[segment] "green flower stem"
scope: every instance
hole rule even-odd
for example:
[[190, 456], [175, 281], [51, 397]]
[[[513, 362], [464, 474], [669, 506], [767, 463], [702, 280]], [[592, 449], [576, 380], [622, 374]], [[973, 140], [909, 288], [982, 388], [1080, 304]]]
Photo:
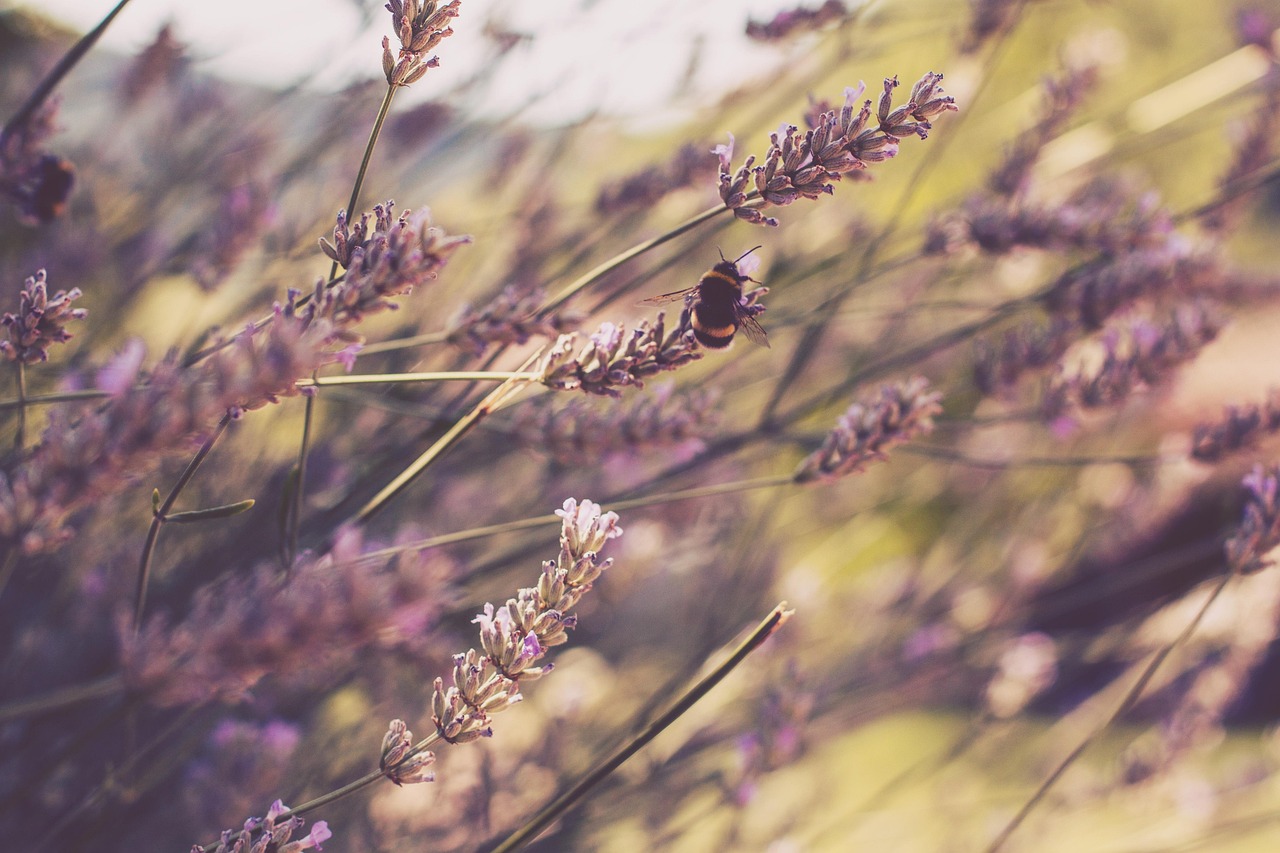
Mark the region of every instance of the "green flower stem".
[[114, 674], [89, 682], [58, 689], [33, 698], [17, 700], [0, 705], [0, 723], [38, 714], [45, 714], [87, 702], [118, 695], [124, 692], [124, 682], [122, 676]]
[[455, 380], [470, 381], [486, 381], [535, 380], [541, 374], [525, 371], [444, 371], [396, 374], [377, 374], [322, 377], [297, 380], [294, 385], [299, 388], [372, 384], [412, 383]]
[[[504, 380], [521, 377], [536, 378], [535, 373], [514, 371], [444, 371], [401, 374], [387, 374], [325, 377], [302, 379], [295, 382], [295, 387], [314, 387], [371, 384], [385, 384], [397, 382], [422, 382], [460, 380], [467, 381]], [[32, 406], [105, 399], [113, 395], [109, 392], [97, 389], [80, 390], [28, 396], [20, 399], [0, 400], [0, 411]]]
[[[349, 521], [363, 524], [413, 481], [430, 464], [485, 417], [509, 402], [534, 380], [538, 374], [518, 371], [509, 377], [459, 420], [442, 436], [363, 506]], [[534, 353], [522, 367], [526, 367], [539, 357], [540, 353]]]
[[617, 255], [581, 276], [563, 289], [560, 293], [546, 302], [538, 311], [538, 316], [545, 316], [560, 306], [579, 291], [593, 283], [605, 275], [629, 261], [687, 232], [717, 216], [728, 212], [728, 208], [721, 205], [706, 210], [659, 236], [639, 244]]
[[495, 847], [490, 849], [488, 853], [510, 853], [535, 839], [544, 828], [564, 814], [604, 779], [685, 713], [753, 652], [761, 646], [794, 612], [786, 609], [786, 602], [781, 602], [738, 646], [728, 658], [695, 684], [672, 704], [670, 708], [614, 753], [587, 773], [580, 781], [548, 805], [526, 824]]
[[310, 444], [315, 411], [316, 396], [312, 395], [307, 397], [304, 414], [304, 420], [296, 470], [296, 477], [286, 519], [286, 533], [284, 538], [282, 560], [286, 573], [291, 571], [296, 557], [306, 477], [306, 465]]
[[217, 441], [226, 430], [230, 422], [230, 414], [224, 414], [212, 433], [206, 440], [184, 470], [164, 501], [153, 513], [153, 517], [146, 539], [140, 561], [133, 622], [133, 629], [136, 633], [140, 628], [145, 606], [154, 553], [160, 529], [164, 523], [166, 516], [185, 487], [191, 480]]
[[400, 350], [428, 344], [440, 343], [446, 341], [448, 336], [447, 332], [440, 331], [423, 334], [407, 338], [380, 342], [363, 346], [358, 353], [358, 357], [380, 353]]
[[41, 395], [26, 396], [22, 399], [0, 401], [0, 410], [19, 408], [26, 406], [42, 405], [98, 399], [104, 399], [110, 396], [109, 392], [93, 389], [62, 392]]
[[[363, 553], [357, 560], [361, 562], [382, 560], [402, 553], [424, 550], [436, 547], [555, 524], [560, 524], [563, 519], [553, 514], [547, 514], [508, 522], [478, 527], [436, 536], [406, 544]], [[619, 511], [689, 499], [721, 495], [757, 489], [778, 487], [793, 484], [791, 475], [757, 478], [658, 494], [622, 501], [612, 501], [608, 504], [611, 510]]]
[[17, 396], [17, 424], [14, 445], [15, 450], [21, 450], [25, 443], [27, 394], [25, 370], [25, 364], [19, 359], [16, 363], [16, 371], [15, 380]]
[[1049, 791], [1069, 768], [1095, 740], [1136, 704], [1159, 668], [1170, 655], [1187, 641], [1203, 619], [1208, 610], [1236, 575], [1228, 571], [1215, 585], [1204, 602], [1180, 634], [1156, 653], [1144, 668], [1135, 682], [1125, 694], [1122, 700], [1101, 725], [1085, 737], [1054, 769], [996, 837], [987, 849], [987, 853], [998, 853], [1030, 813], [1045, 797]]
[[[397, 86], [389, 84], [370, 133], [352, 189], [346, 209], [348, 225], [354, 219], [360, 194], [367, 171], [382, 128], [388, 115]], [[331, 266], [329, 277], [331, 284], [336, 278], [339, 264], [335, 260]]]

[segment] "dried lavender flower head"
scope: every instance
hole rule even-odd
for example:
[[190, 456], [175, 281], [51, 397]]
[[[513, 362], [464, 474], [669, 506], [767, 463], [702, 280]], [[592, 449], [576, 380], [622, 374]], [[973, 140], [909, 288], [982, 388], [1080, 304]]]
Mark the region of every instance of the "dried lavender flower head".
[[434, 56], [424, 59], [425, 54], [454, 32], [446, 23], [459, 14], [460, 0], [454, 0], [439, 8], [433, 0], [389, 0], [384, 7], [391, 13], [399, 45], [398, 58], [391, 52], [389, 39], [383, 38], [383, 68], [388, 84], [392, 86], [408, 86], [422, 77], [428, 69], [439, 65], [439, 58]]
[[0, 341], [0, 353], [8, 360], [29, 364], [48, 360], [48, 349], [52, 344], [65, 342], [73, 336], [65, 328], [68, 321], [82, 319], [88, 314], [85, 309], [72, 308], [70, 303], [82, 295], [78, 287], [68, 291], [59, 291], [50, 298], [47, 292], [46, 270], [41, 269], [32, 277], [28, 277], [21, 292], [18, 313], [4, 313], [0, 321], [8, 330], [8, 340]]

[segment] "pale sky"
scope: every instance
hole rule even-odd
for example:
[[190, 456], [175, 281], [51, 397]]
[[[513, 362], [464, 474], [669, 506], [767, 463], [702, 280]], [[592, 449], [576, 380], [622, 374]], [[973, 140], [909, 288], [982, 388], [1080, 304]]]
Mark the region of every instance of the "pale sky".
[[[702, 55], [694, 77], [702, 95], [722, 92], [784, 59], [787, 50], [754, 46], [742, 35], [745, 18], [767, 19], [780, 9], [798, 5], [794, 0], [542, 0], [463, 0], [460, 17], [453, 22], [456, 34], [438, 47], [442, 65], [410, 92], [427, 99], [474, 75], [484, 54], [482, 27], [491, 17], [507, 29], [537, 36], [480, 97], [480, 108], [502, 114], [540, 94], [543, 98], [522, 117], [537, 122], [558, 124], [597, 109], [611, 114], [644, 115], [670, 107], [670, 92], [687, 70], [691, 49], [698, 44]], [[225, 77], [286, 86], [302, 80], [318, 88], [338, 88], [355, 77], [380, 75], [381, 35], [390, 35], [390, 17], [380, 0], [132, 0], [105, 34], [101, 48], [131, 55], [147, 44], [167, 20], [204, 70]], [[82, 31], [96, 24], [116, 0], [0, 0], [0, 4], [32, 8]], [[361, 10], [372, 16], [372, 28], [361, 33]]]

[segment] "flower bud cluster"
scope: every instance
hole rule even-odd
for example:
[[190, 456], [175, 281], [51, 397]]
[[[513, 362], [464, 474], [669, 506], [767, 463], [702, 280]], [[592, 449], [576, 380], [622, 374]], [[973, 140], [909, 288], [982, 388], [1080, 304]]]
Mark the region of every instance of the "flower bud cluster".
[[888, 450], [933, 430], [933, 416], [941, 412], [940, 393], [930, 391], [928, 381], [921, 376], [881, 388], [878, 397], [868, 401], [854, 403], [838, 421], [836, 426], [826, 437], [821, 447], [804, 459], [793, 474], [794, 482], [801, 483], [822, 480], [829, 481], [864, 469], [869, 462], [886, 459]]
[[539, 382], [557, 390], [581, 390], [590, 394], [621, 397], [620, 388], [631, 386], [642, 387], [644, 379], [657, 373], [675, 369], [702, 356], [689, 321], [687, 309], [682, 315], [680, 324], [667, 333], [663, 313], [659, 312], [652, 324], [644, 320], [629, 335], [621, 325], [605, 323], [581, 345], [579, 333], [563, 334], [544, 356], [539, 367]]
[[723, 202], [739, 219], [756, 224], [777, 226], [777, 220], [763, 215], [760, 209], [772, 205], [789, 205], [802, 197], [814, 199], [833, 192], [832, 183], [848, 173], [855, 172], [896, 155], [900, 139], [910, 135], [925, 139], [931, 127], [929, 119], [943, 112], [957, 109], [952, 97], [942, 95], [941, 74], [929, 72], [913, 86], [908, 103], [894, 110], [891, 97], [899, 84], [897, 77], [887, 78], [875, 112], [876, 122], [871, 125], [872, 101], [868, 100], [855, 112], [856, 102], [865, 88], [847, 88], [844, 108], [821, 113], [815, 127], [802, 134], [793, 124], [770, 136], [771, 144], [759, 166], [751, 155], [735, 173], [732, 169], [733, 140], [712, 150], [720, 159], [719, 193]]
[[480, 357], [490, 345], [524, 345], [534, 336], [555, 337], [580, 322], [581, 316], [571, 311], [540, 315], [538, 310], [545, 300], [545, 291], [539, 288], [531, 291], [511, 285], [489, 303], [478, 309], [464, 303], [447, 325], [447, 342]]
[[354, 227], [349, 227], [345, 213], [339, 213], [333, 242], [320, 238], [320, 249], [345, 270], [345, 275], [334, 284], [319, 283], [304, 316], [308, 318], [324, 318], [340, 329], [356, 324], [367, 315], [397, 307], [389, 298], [410, 292], [414, 287], [434, 279], [456, 249], [470, 242], [467, 236], [451, 236], [432, 224], [429, 210], [405, 211], [394, 218], [394, 201], [374, 206], [373, 231], [369, 230], [369, 214], [365, 213]]
[[[497, 608], [488, 603], [474, 621], [480, 626], [480, 647], [456, 656], [449, 686], [442, 677], [434, 679], [431, 709], [437, 738], [457, 745], [492, 735], [491, 717], [521, 701], [520, 681], [537, 679], [551, 671], [551, 664], [538, 665], [549, 649], [566, 642], [577, 618], [568, 613], [612, 564], [612, 559], [601, 560], [597, 554], [609, 540], [622, 535], [615, 512], [603, 513], [596, 503], [569, 498], [556, 513], [562, 520], [559, 557], [544, 564], [537, 586], [519, 590], [516, 596]], [[422, 748], [410, 746], [412, 740], [402, 721], [395, 720], [384, 737], [380, 765], [384, 774], [400, 784], [431, 779], [424, 771], [435, 759]]]
[[47, 291], [46, 271], [41, 269], [32, 277], [27, 278], [19, 297], [18, 314], [6, 313], [0, 318], [0, 323], [8, 329], [8, 340], [0, 341], [0, 354], [7, 360], [29, 364], [48, 360], [48, 349], [52, 344], [65, 342], [73, 336], [66, 328], [68, 321], [82, 319], [88, 314], [85, 309], [72, 308], [71, 303], [82, 295], [78, 287], [68, 291], [58, 291], [50, 298]]
[[249, 818], [240, 832], [225, 830], [218, 845], [210, 848], [194, 844], [191, 853], [299, 853], [311, 849], [321, 850], [323, 843], [333, 837], [326, 821], [316, 821], [307, 836], [291, 842], [292, 835], [306, 823], [301, 817], [295, 815], [280, 823], [279, 817], [290, 810], [279, 800], [275, 800], [264, 818]]
[[1273, 434], [1280, 430], [1280, 389], [1273, 389], [1262, 404], [1251, 404], [1244, 406], [1227, 406], [1222, 419], [1218, 423], [1197, 425], [1193, 431], [1191, 457], [1203, 462], [1215, 462], [1230, 453], [1256, 441], [1265, 434]]
[[521, 407], [516, 416], [517, 435], [523, 444], [549, 452], [558, 460], [566, 462], [597, 458], [604, 454], [649, 446], [674, 444], [699, 439], [715, 424], [717, 395], [713, 391], [699, 390], [688, 393], [677, 393], [673, 383], [665, 383], [652, 391], [630, 396], [625, 402], [600, 406], [585, 398], [574, 397], [564, 406], [559, 395], [544, 396]]
[[382, 64], [387, 83], [392, 86], [408, 86], [422, 77], [429, 68], [438, 67], [439, 59], [435, 55], [424, 59], [425, 54], [454, 32], [447, 23], [459, 14], [460, 0], [453, 0], [438, 9], [435, 0], [388, 0], [385, 7], [391, 14], [399, 44], [398, 57], [391, 51], [389, 39], [384, 37]]
[[1280, 465], [1267, 469], [1256, 466], [1241, 482], [1247, 493], [1243, 519], [1236, 532], [1225, 544], [1225, 552], [1228, 565], [1233, 571], [1248, 574], [1267, 568], [1274, 562], [1265, 558], [1280, 542], [1280, 484]]
[[1221, 327], [1221, 321], [1203, 305], [1193, 304], [1180, 307], [1167, 322], [1159, 323], [1136, 319], [1123, 328], [1110, 331], [1102, 340], [1104, 354], [1098, 366], [1068, 375], [1062, 374], [1052, 379], [1041, 406], [1046, 418], [1056, 418], [1074, 407], [1093, 408], [1114, 404], [1128, 397], [1139, 387], [1152, 387], [1164, 380], [1176, 367], [1195, 357], [1203, 347], [1215, 339]]

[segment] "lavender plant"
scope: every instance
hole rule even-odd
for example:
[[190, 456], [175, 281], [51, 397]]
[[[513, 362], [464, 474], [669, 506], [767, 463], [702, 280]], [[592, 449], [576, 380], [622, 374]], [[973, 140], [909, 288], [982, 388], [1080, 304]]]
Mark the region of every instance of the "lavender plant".
[[[501, 113], [492, 104], [572, 22], [457, 0], [391, 0], [366, 43], [368, 80], [334, 93], [256, 90], [206, 76], [179, 18], [130, 61], [95, 46], [124, 3], [78, 44], [5, 12], [0, 97], [0, 310], [11, 391], [1, 401], [0, 648], [0, 831], [27, 850], [515, 850], [536, 841], [554, 850], [1139, 849], [1266, 849], [1274, 784], [1280, 528], [1273, 184], [1276, 98], [1275, 10], [1170, 2], [1155, 21], [1146, 6], [983, 2], [949, 8], [815, 3], [674, 38], [660, 13], [635, 32], [693, 43], [679, 111], [636, 126], [601, 113], [551, 129], [529, 122], [536, 95]], [[758, 285], [713, 310], [716, 263], [760, 243]], [[704, 348], [708, 326], [727, 336], [759, 314], [772, 347]], [[468, 50], [454, 28], [485, 50], [462, 83], [435, 72]], [[712, 68], [733, 67], [737, 93], [706, 95]], [[680, 312], [642, 307], [702, 283]]]

